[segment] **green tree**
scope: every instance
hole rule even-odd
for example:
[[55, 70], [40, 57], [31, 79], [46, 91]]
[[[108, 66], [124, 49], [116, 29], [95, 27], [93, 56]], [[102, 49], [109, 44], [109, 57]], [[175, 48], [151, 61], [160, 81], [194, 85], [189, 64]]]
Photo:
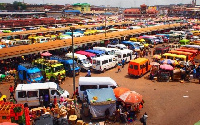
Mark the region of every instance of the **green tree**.
[[5, 10], [5, 5], [2, 3], [0, 3], [0, 10]]
[[14, 9], [17, 10], [25, 10], [26, 9], [26, 5], [20, 2], [14, 1], [13, 4]]

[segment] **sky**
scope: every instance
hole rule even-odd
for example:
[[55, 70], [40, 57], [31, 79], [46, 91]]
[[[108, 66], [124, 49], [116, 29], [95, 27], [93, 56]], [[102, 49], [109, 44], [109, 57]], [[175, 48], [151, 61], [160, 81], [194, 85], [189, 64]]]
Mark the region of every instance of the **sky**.
[[[149, 6], [158, 5], [162, 5], [177, 4], [181, 3], [186, 4], [188, 4], [192, 2], [192, 0], [0, 0], [0, 3], [13, 3], [15, 1], [28, 3], [35, 4], [47, 4], [45, 3], [51, 4], [55, 4], [62, 5], [66, 4], [83, 3], [89, 3], [91, 5], [103, 5], [107, 6], [122, 7], [128, 8], [133, 7], [139, 7], [140, 5], [145, 3], [145, 4]], [[200, 0], [197, 0], [197, 5], [200, 5]]]

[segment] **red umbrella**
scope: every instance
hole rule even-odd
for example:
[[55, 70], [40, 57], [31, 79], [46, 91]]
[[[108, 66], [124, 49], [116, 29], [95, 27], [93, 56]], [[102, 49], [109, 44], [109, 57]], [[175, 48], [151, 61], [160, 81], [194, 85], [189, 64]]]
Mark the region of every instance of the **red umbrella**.
[[164, 64], [159, 66], [161, 67], [159, 68], [166, 70], [173, 70], [174, 68], [170, 65]]
[[119, 99], [120, 99], [126, 103], [132, 103], [130, 104], [142, 102], [142, 95], [141, 95], [138, 93], [134, 91], [128, 91], [126, 92], [119, 97]]
[[119, 96], [128, 91], [130, 91], [128, 88], [118, 87], [113, 90], [116, 97], [117, 98], [119, 98]]
[[52, 54], [48, 52], [45, 52], [40, 55], [42, 56], [51, 56]]

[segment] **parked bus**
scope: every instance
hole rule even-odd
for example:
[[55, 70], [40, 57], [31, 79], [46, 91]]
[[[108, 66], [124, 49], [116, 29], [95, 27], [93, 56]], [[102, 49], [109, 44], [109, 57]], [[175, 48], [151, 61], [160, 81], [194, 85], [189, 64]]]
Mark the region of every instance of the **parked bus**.
[[89, 59], [92, 64], [92, 59], [96, 57], [96, 54], [90, 53], [91, 52], [82, 51], [78, 51], [75, 53], [79, 54], [84, 55], [88, 58], [86, 59]]
[[133, 76], [140, 77], [144, 75], [145, 74], [150, 71], [151, 67], [149, 59], [145, 58], [138, 58], [134, 60], [132, 60], [129, 62], [128, 71], [129, 76]]
[[93, 47], [93, 51], [94, 50], [104, 51], [106, 55], [115, 55], [115, 52], [121, 50], [119, 49], [113, 48], [99, 47]]
[[93, 53], [97, 55], [104, 55], [106, 53], [104, 51], [98, 50], [94, 50], [91, 49], [87, 50], [84, 51], [88, 52]]
[[109, 69], [114, 67], [117, 66], [118, 61], [117, 60], [115, 56], [113, 55], [104, 55], [99, 57], [93, 58], [92, 63], [92, 69], [97, 71], [104, 72]]
[[183, 49], [179, 48], [181, 49], [175, 49], [178, 51], [188, 52], [193, 53], [193, 57], [195, 57], [198, 53], [199, 55], [199, 51], [197, 50], [187, 49]]
[[115, 52], [115, 54], [116, 54], [118, 58], [118, 62], [121, 62], [124, 58], [125, 62], [128, 62], [133, 59], [132, 55], [133, 56], [132, 52], [133, 54], [132, 50], [126, 49], [122, 50], [120, 50]]
[[114, 88], [118, 87], [117, 83], [112, 79], [109, 77], [81, 77], [79, 78], [79, 82], [78, 91], [80, 100], [83, 100], [84, 98], [84, 92], [88, 89], [97, 89], [106, 88], [110, 88], [114, 89]]
[[194, 59], [193, 54], [189, 52], [185, 52], [181, 51], [172, 50], [168, 52], [170, 53], [179, 55], [183, 55], [187, 56], [187, 57], [186, 61], [191, 60], [193, 60]]
[[165, 53], [161, 56], [161, 60], [166, 59], [176, 60], [181, 61], [187, 61], [187, 56], [183, 55], [180, 55], [168, 53]]
[[156, 54], [160, 55], [161, 53], [161, 55], [168, 52], [169, 51], [169, 47], [168, 47], [158, 46], [160, 47], [156, 47], [153, 52], [154, 56]]
[[[90, 69], [92, 65], [85, 55], [81, 55], [81, 54], [74, 53], [74, 58], [80, 68], [84, 70], [89, 70]], [[71, 58], [72, 60], [73, 56], [72, 53], [68, 53], [64, 56]]]

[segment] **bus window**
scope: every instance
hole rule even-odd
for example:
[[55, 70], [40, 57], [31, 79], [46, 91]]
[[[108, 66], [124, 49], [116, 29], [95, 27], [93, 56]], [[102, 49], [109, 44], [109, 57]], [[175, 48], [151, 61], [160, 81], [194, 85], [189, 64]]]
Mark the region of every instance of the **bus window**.
[[134, 69], [137, 70], [138, 70], [138, 66], [136, 65], [134, 65]]
[[99, 89], [104, 88], [108, 88], [108, 85], [99, 85]]
[[88, 89], [97, 89], [97, 85], [81, 85], [80, 88], [81, 91], [84, 91]]
[[97, 61], [97, 65], [100, 65], [100, 61]]
[[130, 65], [129, 68], [132, 69], [133, 69], [133, 65]]

